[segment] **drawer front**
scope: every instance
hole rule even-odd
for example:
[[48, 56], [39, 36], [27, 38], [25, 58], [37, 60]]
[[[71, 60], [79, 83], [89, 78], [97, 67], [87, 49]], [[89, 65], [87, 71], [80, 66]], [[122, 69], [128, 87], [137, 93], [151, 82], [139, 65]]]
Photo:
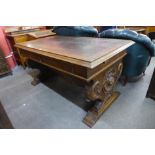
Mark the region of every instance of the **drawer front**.
[[41, 58], [38, 54], [34, 54], [23, 50], [20, 50], [20, 54], [22, 57], [26, 57], [30, 59], [31, 59], [41, 62]]
[[63, 72], [72, 74], [83, 77], [87, 77], [87, 75], [86, 68], [84, 67], [73, 64], [63, 61], [52, 58], [45, 56], [34, 53], [29, 52], [27, 51], [21, 50], [20, 53], [22, 57], [27, 57], [27, 58], [38, 62], [44, 65], [46, 65], [56, 70], [61, 71]]

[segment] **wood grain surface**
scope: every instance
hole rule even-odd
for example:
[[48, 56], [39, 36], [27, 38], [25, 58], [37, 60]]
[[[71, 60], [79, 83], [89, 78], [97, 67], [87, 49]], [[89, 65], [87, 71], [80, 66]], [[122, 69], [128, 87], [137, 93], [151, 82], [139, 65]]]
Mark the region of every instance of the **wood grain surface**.
[[83, 66], [90, 68], [93, 68], [100, 64], [124, 50], [133, 44], [135, 42], [128, 40], [112, 39], [83, 37], [73, 37], [55, 36], [51, 36], [53, 37], [48, 37], [35, 40], [16, 44], [16, 47], [40, 54], [65, 61]]

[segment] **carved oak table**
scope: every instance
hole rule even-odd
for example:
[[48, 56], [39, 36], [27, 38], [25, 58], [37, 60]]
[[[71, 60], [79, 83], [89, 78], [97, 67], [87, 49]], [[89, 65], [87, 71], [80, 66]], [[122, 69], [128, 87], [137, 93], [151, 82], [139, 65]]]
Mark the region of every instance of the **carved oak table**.
[[[31, 41], [16, 44], [19, 54], [25, 60], [30, 59], [34, 61], [38, 62], [53, 69], [66, 76], [66, 75], [73, 79], [84, 86], [86, 94], [86, 101], [89, 102], [94, 103], [92, 108], [88, 112], [83, 121], [90, 127], [92, 127], [103, 113], [112, 103], [119, 95], [120, 92], [114, 91], [114, 87], [121, 74], [123, 66], [122, 60], [126, 54], [125, 49], [135, 43], [129, 40], [109, 39], [98, 38], [82, 37], [73, 37], [53, 36], [51, 37], [43, 38]], [[33, 85], [38, 84], [39, 80], [37, 76], [35, 76], [32, 82]]]

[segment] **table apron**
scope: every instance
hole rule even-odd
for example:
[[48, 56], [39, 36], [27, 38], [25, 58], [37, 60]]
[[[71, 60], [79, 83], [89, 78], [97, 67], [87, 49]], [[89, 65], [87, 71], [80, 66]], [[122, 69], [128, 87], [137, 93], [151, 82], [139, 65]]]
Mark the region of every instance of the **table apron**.
[[34, 53], [26, 50], [20, 49], [18, 47], [18, 51], [21, 58], [22, 57], [23, 60], [27, 61], [28, 59], [32, 60], [49, 67], [60, 72], [71, 76], [84, 81], [87, 82], [89, 82], [94, 79], [100, 74], [106, 70], [111, 66], [122, 60], [125, 57], [126, 53], [127, 52], [123, 51], [113, 57], [102, 63], [93, 69], [78, 65], [67, 62], [53, 58], [52, 58], [38, 54], [39, 53]]

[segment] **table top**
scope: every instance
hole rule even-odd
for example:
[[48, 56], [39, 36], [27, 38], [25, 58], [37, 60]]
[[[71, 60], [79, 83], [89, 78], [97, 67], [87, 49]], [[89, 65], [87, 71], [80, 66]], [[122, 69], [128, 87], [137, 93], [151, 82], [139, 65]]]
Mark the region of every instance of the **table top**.
[[30, 41], [20, 43], [16, 44], [16, 47], [23, 49], [43, 55], [61, 60], [87, 67], [92, 68], [93, 68], [124, 50], [133, 44], [134, 44], [134, 42], [130, 40], [112, 39], [102, 38], [82, 37], [75, 37], [55, 36], [50, 36], [52, 37], [48, 37]]

